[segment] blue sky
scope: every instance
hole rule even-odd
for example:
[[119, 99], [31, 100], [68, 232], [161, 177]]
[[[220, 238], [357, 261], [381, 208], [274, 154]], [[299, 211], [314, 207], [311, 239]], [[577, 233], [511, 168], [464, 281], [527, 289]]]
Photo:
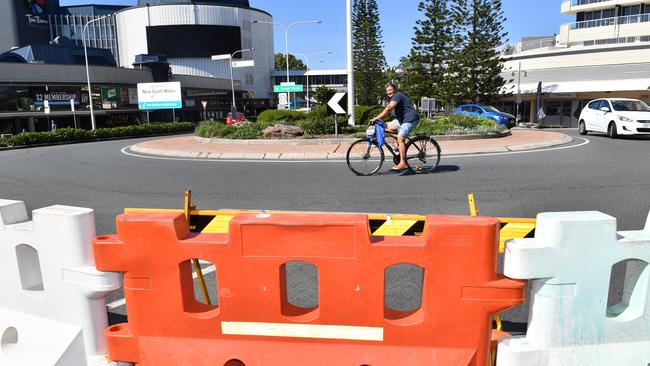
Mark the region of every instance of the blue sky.
[[[306, 54], [329, 50], [333, 54], [322, 56], [315, 56], [311, 61], [313, 69], [342, 69], [346, 67], [345, 0], [314, 1], [306, 0], [250, 0], [251, 6], [271, 13], [274, 17], [274, 21], [287, 25], [295, 21], [320, 19], [322, 24], [299, 25], [291, 29], [289, 36], [289, 51]], [[511, 42], [518, 42], [522, 36], [551, 35], [558, 32], [561, 24], [572, 20], [560, 14], [561, 0], [503, 0], [507, 20], [506, 27]], [[421, 15], [417, 9], [419, 0], [378, 0], [380, 11], [380, 21], [383, 31], [384, 49], [389, 65], [395, 66], [401, 57], [409, 53], [415, 22]], [[93, 3], [104, 4], [135, 5], [138, 0], [60, 0], [61, 5], [69, 5]], [[284, 34], [280, 27], [275, 27], [275, 51], [285, 53]]]

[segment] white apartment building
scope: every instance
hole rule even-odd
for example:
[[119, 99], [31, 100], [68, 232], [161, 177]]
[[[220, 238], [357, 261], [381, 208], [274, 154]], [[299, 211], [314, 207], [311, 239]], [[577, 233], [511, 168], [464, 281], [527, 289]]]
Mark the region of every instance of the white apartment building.
[[561, 26], [559, 34], [549, 37], [536, 37], [524, 38], [521, 43], [506, 47], [503, 54], [506, 59], [503, 77], [508, 81], [504, 91], [512, 94], [497, 104], [502, 110], [516, 114], [516, 101], [519, 100], [520, 121], [536, 122], [536, 95], [538, 83], [542, 82], [542, 104], [547, 117], [538, 122], [544, 126], [577, 127], [579, 112], [589, 100], [604, 97], [620, 97], [635, 98], [650, 102], [650, 0], [564, 0], [561, 4], [561, 14], [575, 17], [575, 21]]

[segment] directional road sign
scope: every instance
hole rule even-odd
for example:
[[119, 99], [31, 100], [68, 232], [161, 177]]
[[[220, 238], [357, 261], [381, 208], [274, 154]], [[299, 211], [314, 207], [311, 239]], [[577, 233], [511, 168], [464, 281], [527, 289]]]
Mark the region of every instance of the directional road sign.
[[343, 115], [347, 114], [347, 93], [341, 93], [337, 93], [329, 100], [327, 104], [328, 108], [328, 113], [331, 114]]
[[294, 92], [303, 92], [303, 85], [275, 85], [274, 87], [274, 91], [275, 93]]

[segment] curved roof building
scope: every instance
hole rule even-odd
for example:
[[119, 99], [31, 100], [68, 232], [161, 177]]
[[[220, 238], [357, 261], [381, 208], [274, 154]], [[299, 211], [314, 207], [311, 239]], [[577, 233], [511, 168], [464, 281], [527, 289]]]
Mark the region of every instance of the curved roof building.
[[268, 24], [252, 24], [253, 21], [271, 22], [274, 18], [266, 12], [250, 7], [248, 0], [140, 0], [140, 5], [119, 11], [115, 15], [118, 41], [119, 67], [131, 67], [137, 54], [165, 54], [174, 74], [230, 79], [230, 69], [227, 60], [215, 61], [211, 60], [212, 55], [230, 54], [243, 49], [254, 49], [254, 51], [236, 55], [235, 59], [254, 60], [254, 66], [234, 69], [234, 82], [242, 86], [236, 88], [247, 92], [255, 98], [271, 98], [271, 72], [274, 68], [273, 49], [273, 33]]

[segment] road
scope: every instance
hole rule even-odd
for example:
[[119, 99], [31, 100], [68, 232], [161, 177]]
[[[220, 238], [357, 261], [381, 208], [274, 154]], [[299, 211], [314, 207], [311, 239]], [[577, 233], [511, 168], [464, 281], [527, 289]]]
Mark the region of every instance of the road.
[[[569, 146], [545, 151], [457, 157], [443, 157], [439, 171], [433, 174], [405, 177], [387, 173], [371, 177], [357, 177], [350, 172], [344, 162], [275, 163], [263, 162], [189, 161], [147, 159], [123, 154], [120, 149], [144, 140], [125, 140], [13, 150], [0, 152], [0, 198], [24, 200], [30, 209], [56, 204], [90, 207], [96, 209], [98, 234], [114, 232], [114, 218], [126, 207], [181, 208], [183, 200], [183, 191], [191, 187], [201, 209], [225, 208], [431, 214], [468, 214], [466, 193], [476, 192], [479, 211], [486, 216], [533, 217], [540, 212], [598, 210], [618, 218], [619, 230], [633, 230], [642, 228], [650, 207], [650, 158], [650, 141], [646, 138], [611, 140], [604, 136], [588, 135], [584, 141], [572, 131], [562, 131], [577, 139]], [[520, 308], [505, 317], [518, 324], [526, 322], [526, 312]], [[123, 306], [111, 312], [124, 313]], [[401, 276], [413, 276], [412, 272], [405, 271]], [[110, 301], [120, 298], [120, 294], [115, 294]]]

